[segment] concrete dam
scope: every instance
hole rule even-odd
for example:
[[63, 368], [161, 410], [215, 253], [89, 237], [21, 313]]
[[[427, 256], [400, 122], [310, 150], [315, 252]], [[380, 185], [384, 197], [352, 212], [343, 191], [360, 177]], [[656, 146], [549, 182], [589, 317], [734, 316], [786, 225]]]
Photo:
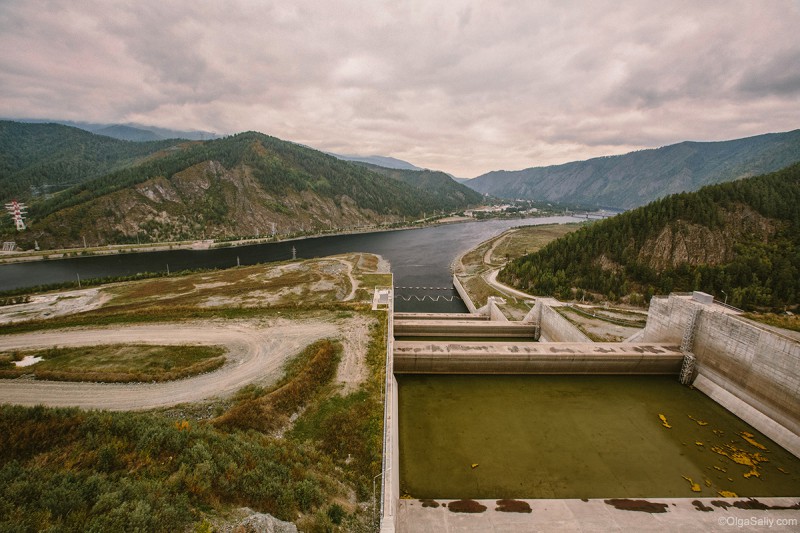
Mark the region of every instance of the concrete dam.
[[[676, 381], [692, 386], [796, 456], [800, 456], [800, 341], [737, 316], [731, 310], [700, 295], [672, 295], [652, 299], [645, 329], [627, 342], [593, 342], [541, 298], [521, 322], [507, 321], [492, 300], [479, 310], [465, 297], [470, 313], [455, 314], [392, 313], [392, 297], [388, 295], [389, 335], [387, 346], [387, 367], [381, 531], [413, 531], [409, 524], [423, 525], [422, 521], [435, 514], [430, 509], [423, 511], [415, 501], [401, 499], [400, 458], [397, 376], [463, 374], [508, 375], [651, 375], [674, 376]], [[473, 519], [476, 530], [493, 523], [490, 515], [483, 517], [458, 517], [463, 526], [467, 518]], [[623, 511], [615, 526], [625, 528], [627, 512]], [[568, 507], [581, 507], [580, 500], [560, 500]], [[536, 500], [526, 500], [533, 507], [545, 510]], [[674, 504], [681, 508], [687, 500], [676, 499]], [[597, 507], [596, 512], [606, 513], [605, 508]], [[601, 505], [592, 499], [588, 505]], [[694, 510], [686, 510], [688, 518]]]

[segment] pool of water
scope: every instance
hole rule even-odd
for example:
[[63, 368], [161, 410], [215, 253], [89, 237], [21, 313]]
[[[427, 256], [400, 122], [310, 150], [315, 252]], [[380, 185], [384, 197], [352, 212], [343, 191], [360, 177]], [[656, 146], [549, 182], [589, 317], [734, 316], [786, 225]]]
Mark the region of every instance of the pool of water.
[[[625, 497], [719, 497], [722, 490], [741, 496], [796, 496], [800, 491], [800, 461], [698, 391], [680, 385], [673, 376], [549, 376], [399, 375], [400, 478], [401, 492], [415, 498], [602, 498]], [[747, 462], [755, 462], [755, 474], [744, 477], [754, 470]], [[664, 427], [660, 414], [672, 428]]]

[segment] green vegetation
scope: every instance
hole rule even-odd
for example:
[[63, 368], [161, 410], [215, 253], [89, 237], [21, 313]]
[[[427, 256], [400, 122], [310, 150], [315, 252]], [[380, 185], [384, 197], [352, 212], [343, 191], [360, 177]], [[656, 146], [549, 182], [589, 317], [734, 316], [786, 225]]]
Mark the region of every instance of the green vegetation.
[[437, 209], [450, 211], [459, 209], [471, 204], [480, 204], [483, 199], [481, 194], [457, 182], [445, 173], [440, 171], [392, 169], [366, 163], [357, 163], [374, 172], [408, 184], [417, 189], [426, 193], [435, 195], [439, 200]]
[[[24, 375], [34, 375], [36, 379], [64, 381], [131, 382], [171, 381], [214, 370], [225, 364], [225, 348], [212, 346], [163, 346], [141, 345], [101, 345], [78, 347], [56, 347], [43, 350], [10, 353], [6, 365], [0, 364], [0, 378], [14, 378]], [[18, 361], [27, 356], [44, 359], [32, 366], [18, 367], [12, 364], [10, 360]], [[4, 358], [0, 352], [0, 362]]]
[[[551, 243], [537, 253], [525, 256], [508, 264], [498, 277], [503, 281], [534, 294], [555, 296], [565, 299], [596, 295], [615, 301], [626, 295], [632, 303], [648, 300], [655, 293], [698, 290], [717, 295], [727, 294], [729, 304], [746, 309], [796, 307], [800, 293], [800, 163], [778, 172], [754, 178], [707, 187], [695, 193], [684, 193], [670, 196], [649, 205], [585, 227]], [[669, 254], [675, 242], [685, 243], [689, 255], [677, 264], [674, 256], [658, 252], [655, 245], [665, 235], [678, 236], [667, 241]], [[711, 245], [714, 238], [720, 254], [701, 263], [695, 259], [703, 256]]]
[[209, 514], [234, 506], [248, 506], [287, 520], [297, 520], [298, 512], [310, 513], [337, 493], [337, 475], [329, 458], [311, 446], [298, 446], [295, 442], [271, 438], [257, 432], [220, 432], [208, 426], [164, 419], [150, 414], [104, 412], [0, 406], [0, 529], [19, 531], [181, 531]]
[[0, 193], [0, 203], [15, 198], [26, 201], [38, 197], [43, 197], [119, 169], [133, 165], [161, 151], [177, 145], [181, 141], [129, 142], [93, 134], [76, 128], [55, 124], [26, 124], [9, 121], [0, 121]]

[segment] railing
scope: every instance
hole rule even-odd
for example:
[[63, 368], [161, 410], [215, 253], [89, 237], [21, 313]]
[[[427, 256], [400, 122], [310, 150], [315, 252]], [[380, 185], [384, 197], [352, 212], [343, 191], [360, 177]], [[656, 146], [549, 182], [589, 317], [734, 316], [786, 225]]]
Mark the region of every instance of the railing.
[[[393, 487], [386, 485], [392, 482], [391, 476], [386, 474], [391, 472], [394, 459], [393, 435], [391, 429], [394, 422], [393, 357], [394, 343], [393, 326], [394, 303], [393, 280], [390, 287], [386, 339], [386, 350], [384, 392], [384, 419], [381, 481], [380, 516], [378, 527], [382, 531], [384, 522], [388, 518], [391, 525], [387, 530], [394, 531], [396, 499], [400, 496], [394, 493]], [[393, 475], [399, 475], [396, 471]]]
[[641, 322], [637, 322], [614, 318], [603, 314], [591, 313], [576, 306], [569, 302], [566, 306], [581, 315], [588, 318], [594, 318], [619, 325], [630, 327], [643, 328], [645, 324]]
[[719, 305], [727, 309], [743, 314], [746, 312], [743, 310], [730, 305], [723, 302], [721, 302], [715, 299], [713, 302], [714, 304]]
[[421, 298], [415, 295], [411, 295], [405, 296], [399, 295], [394, 298], [400, 299], [407, 302], [413, 299], [421, 302], [427, 300], [425, 299], [430, 299], [431, 301], [438, 302], [440, 299], [449, 302], [451, 302], [457, 297], [453, 296], [448, 297], [446, 296], [438, 295], [434, 297], [433, 296], [425, 295]]

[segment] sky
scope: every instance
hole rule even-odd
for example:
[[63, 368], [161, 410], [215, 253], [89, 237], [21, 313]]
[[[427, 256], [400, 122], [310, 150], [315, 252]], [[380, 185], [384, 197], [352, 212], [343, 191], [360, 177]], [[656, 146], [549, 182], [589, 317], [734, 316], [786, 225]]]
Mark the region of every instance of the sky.
[[463, 1], [343, 0], [250, 1], [172, 0], [0, 0], [0, 117], [39, 118], [107, 123], [128, 123], [229, 134], [252, 130], [335, 153], [390, 156], [461, 177], [474, 177], [488, 171], [542, 166], [688, 141], [717, 141], [800, 128], [800, 0]]

